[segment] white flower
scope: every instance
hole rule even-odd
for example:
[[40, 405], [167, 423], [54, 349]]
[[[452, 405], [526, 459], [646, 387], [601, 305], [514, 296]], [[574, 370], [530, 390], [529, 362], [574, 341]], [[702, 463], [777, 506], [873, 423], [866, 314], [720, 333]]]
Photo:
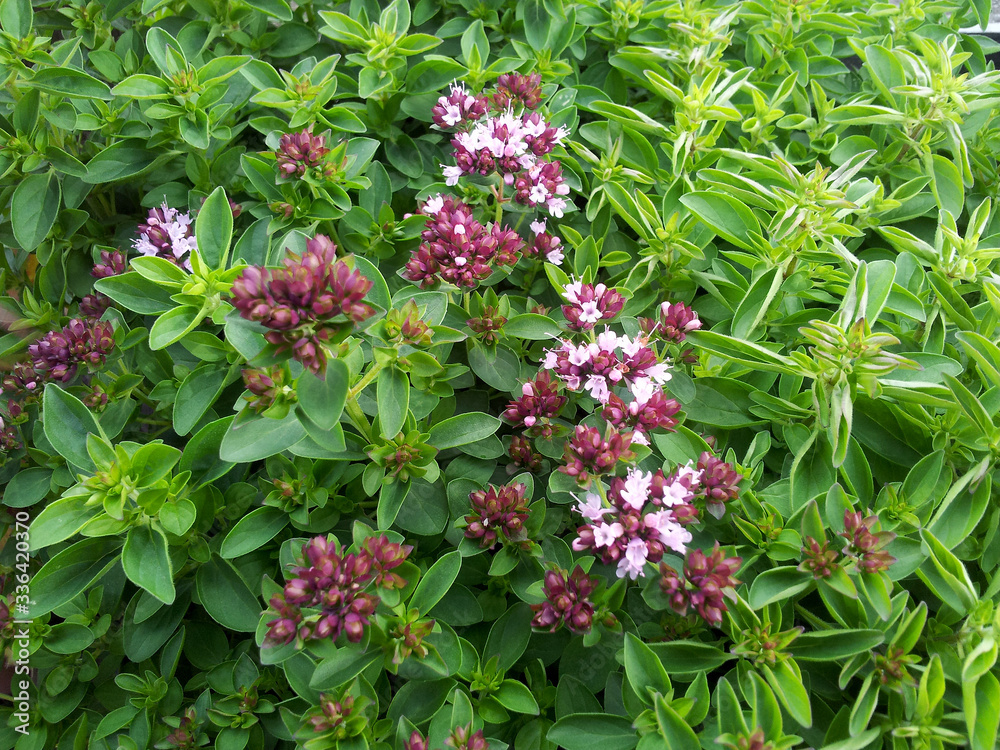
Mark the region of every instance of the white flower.
[[602, 314], [596, 301], [583, 302], [580, 306], [581, 310], [580, 317], [581, 322], [594, 324], [600, 320], [602, 316]]
[[611, 524], [603, 523], [593, 528], [594, 538], [596, 547], [610, 546], [624, 533], [624, 529], [620, 523], [615, 522]]
[[564, 254], [558, 249], [553, 249], [546, 254], [546, 258], [548, 262], [558, 266], [561, 265], [564, 259]]
[[537, 235], [546, 232], [546, 219], [542, 218], [540, 221], [532, 221], [530, 224], [530, 228], [533, 233]]
[[583, 284], [582, 280], [571, 280], [563, 289], [562, 296], [570, 303], [575, 304], [579, 302], [579, 295], [582, 291]]
[[425, 203], [422, 211], [427, 214], [437, 214], [443, 209], [444, 203], [444, 197], [440, 194], [428, 198]]
[[638, 511], [644, 506], [648, 499], [653, 476], [651, 472], [644, 472], [639, 469], [634, 468], [630, 468], [626, 476], [623, 489], [620, 494], [622, 500]]
[[617, 572], [618, 576], [623, 578], [627, 575], [633, 580], [643, 573], [643, 567], [646, 561], [648, 554], [648, 547], [644, 541], [640, 539], [633, 539], [628, 545], [626, 549], [625, 556], [619, 560]]
[[599, 350], [611, 354], [618, 345], [620, 339], [616, 333], [609, 328], [605, 328], [604, 332], [598, 334], [597, 339]]
[[643, 518], [646, 526], [657, 531], [661, 542], [669, 548], [680, 554], [684, 554], [686, 550], [686, 544], [691, 541], [692, 535], [680, 524], [673, 520], [671, 512], [667, 510], [661, 510], [656, 513], [648, 514]]
[[593, 374], [589, 376], [584, 388], [590, 393], [591, 397], [603, 404], [606, 403], [610, 395], [607, 379], [599, 375]]
[[608, 513], [613, 512], [609, 509], [603, 507], [601, 497], [594, 493], [588, 493], [583, 501], [578, 500], [578, 504], [575, 509], [581, 516], [590, 521], [599, 521], [603, 522], [603, 516]]
[[548, 198], [547, 205], [548, 209], [551, 215], [556, 218], [562, 218], [567, 204], [566, 200], [557, 196]]
[[631, 391], [636, 404], [643, 405], [647, 403], [650, 399], [659, 389], [650, 378], [642, 378], [631, 383]]
[[446, 180], [446, 185], [451, 186], [457, 185], [459, 180], [462, 175], [462, 171], [460, 167], [456, 166], [447, 166], [442, 164], [442, 173]]

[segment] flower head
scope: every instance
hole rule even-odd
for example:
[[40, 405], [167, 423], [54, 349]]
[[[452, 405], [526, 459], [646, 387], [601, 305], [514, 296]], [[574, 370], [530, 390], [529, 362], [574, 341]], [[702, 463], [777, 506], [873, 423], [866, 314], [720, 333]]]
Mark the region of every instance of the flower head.
[[525, 527], [528, 517], [528, 500], [525, 496], [526, 486], [519, 483], [496, 487], [491, 485], [485, 490], [474, 491], [469, 495], [473, 512], [465, 517], [466, 525], [465, 536], [470, 539], [478, 539], [481, 546], [485, 548], [492, 548], [498, 542], [519, 544], [524, 542], [527, 538]]
[[440, 96], [431, 111], [433, 121], [439, 128], [454, 128], [464, 124], [477, 121], [486, 113], [487, 105], [486, 97], [472, 94], [460, 83], [452, 83], [448, 96]]
[[629, 449], [632, 434], [609, 431], [603, 434], [596, 428], [578, 425], [565, 447], [565, 465], [558, 470], [577, 479], [578, 483], [585, 484], [592, 475], [600, 475], [613, 472], [619, 460], [628, 460], [633, 455]]
[[878, 521], [878, 516], [874, 515], [866, 517], [860, 512], [846, 509], [844, 515], [845, 531], [839, 535], [848, 541], [843, 553], [857, 561], [858, 568], [863, 572], [872, 573], [886, 570], [897, 560], [884, 549], [897, 535], [893, 532], [881, 532], [873, 533], [872, 529]]
[[548, 628], [554, 632], [563, 623], [571, 632], [582, 633], [590, 630], [594, 611], [593, 605], [588, 598], [596, 587], [594, 580], [584, 572], [580, 566], [576, 566], [572, 574], [568, 576], [565, 570], [551, 570], [545, 573], [543, 590], [547, 601], [531, 606], [535, 614], [531, 624], [537, 628]]
[[500, 75], [497, 81], [495, 92], [491, 98], [494, 105], [498, 110], [507, 109], [516, 103], [526, 109], [534, 109], [539, 105], [541, 98], [541, 75], [537, 73], [525, 74], [514, 72]]
[[344, 261], [336, 259], [336, 248], [326, 236], [318, 235], [307, 243], [306, 251], [302, 255], [290, 254], [285, 260], [282, 268], [273, 270], [258, 266], [251, 266], [245, 269], [232, 286], [233, 304], [244, 318], [260, 323], [271, 330], [265, 336], [269, 343], [276, 345], [279, 353], [291, 350], [292, 356], [313, 372], [324, 371], [326, 359], [323, 344], [332, 342], [374, 313], [373, 307], [361, 302], [373, 284], [358, 271], [352, 271]]
[[133, 248], [143, 255], [159, 257], [191, 270], [189, 254], [198, 248], [191, 216], [169, 207], [165, 200], [161, 207], [150, 209], [146, 222], [136, 227], [141, 237], [133, 242]]
[[559, 383], [553, 379], [548, 372], [542, 372], [533, 380], [522, 385], [522, 395], [517, 399], [510, 402], [502, 417], [517, 427], [524, 427], [531, 436], [551, 437], [553, 433], [553, 421], [567, 401], [566, 397], [559, 394]]
[[683, 615], [691, 606], [705, 622], [715, 626], [722, 622], [722, 613], [727, 610], [724, 600], [724, 593], [740, 583], [734, 576], [743, 561], [738, 557], [727, 557], [716, 542], [712, 553], [706, 556], [702, 550], [690, 550], [685, 560], [683, 579], [672, 567], [662, 562], [660, 566], [661, 589], [670, 601], [674, 610]]
[[598, 322], [615, 318], [624, 309], [625, 299], [619, 292], [601, 283], [595, 285], [577, 281], [567, 285], [562, 294], [568, 304], [562, 306], [562, 310], [572, 330], [584, 331], [593, 329]]
[[326, 135], [312, 135], [313, 126], [311, 124], [307, 129], [291, 134], [282, 135], [276, 155], [279, 175], [283, 177], [302, 176], [309, 170], [321, 166], [330, 149], [326, 147]]
[[28, 350], [35, 373], [42, 375], [45, 379], [68, 382], [74, 377], [80, 364], [95, 369], [101, 366], [114, 348], [114, 331], [111, 323], [98, 321], [91, 319], [73, 319], [60, 331], [51, 331], [29, 346]]

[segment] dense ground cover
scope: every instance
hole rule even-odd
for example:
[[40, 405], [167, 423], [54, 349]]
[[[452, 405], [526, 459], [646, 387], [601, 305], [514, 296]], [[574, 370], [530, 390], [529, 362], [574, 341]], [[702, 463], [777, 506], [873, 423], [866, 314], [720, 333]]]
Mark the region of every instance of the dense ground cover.
[[989, 2], [944, 0], [860, 3], [849, 0], [378, 1], [158, 0], [76, 3], [0, 0], [2, 273], [2, 588], [3, 748], [271, 748], [417, 750], [734, 748], [738, 750], [994, 747], [1000, 713], [997, 648], [1000, 541], [992, 484], [1000, 451], [1000, 307], [998, 181], [1000, 78], [987, 58], [997, 45], [960, 29], [985, 23]]

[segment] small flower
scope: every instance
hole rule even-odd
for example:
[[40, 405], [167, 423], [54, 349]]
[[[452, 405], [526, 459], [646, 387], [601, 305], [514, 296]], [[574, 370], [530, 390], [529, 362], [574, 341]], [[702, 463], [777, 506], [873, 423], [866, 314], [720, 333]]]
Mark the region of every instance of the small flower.
[[526, 109], [534, 109], [539, 105], [541, 98], [541, 75], [537, 73], [525, 74], [514, 72], [500, 75], [497, 81], [496, 90], [491, 99], [496, 109], [503, 110], [508, 108], [516, 102]]
[[414, 730], [409, 739], [404, 741], [404, 750], [430, 750], [430, 747], [426, 738], [421, 735], [419, 731]]
[[802, 571], [811, 573], [817, 579], [825, 579], [830, 577], [839, 567], [836, 561], [838, 556], [836, 549], [831, 549], [828, 541], [824, 540], [822, 544], [812, 537], [806, 537], [805, 544], [801, 549], [802, 561], [798, 567]]
[[453, 731], [449, 738], [444, 741], [446, 745], [454, 750], [488, 750], [488, 744], [482, 731], [480, 730], [473, 732], [471, 723], [463, 727], [456, 727]]
[[738, 557], [726, 557], [717, 542], [710, 556], [706, 556], [702, 550], [690, 550], [685, 560], [683, 580], [676, 571], [665, 563], [660, 563], [661, 589], [675, 611], [682, 615], [686, 613], [689, 606], [693, 607], [701, 618], [710, 625], [719, 625], [722, 621], [722, 613], [728, 610], [724, 601], [725, 590], [734, 588], [740, 582], [733, 576], [743, 561]]
[[124, 254], [119, 250], [102, 250], [100, 254], [100, 261], [94, 265], [91, 271], [91, 275], [97, 279], [106, 278], [124, 273], [127, 269], [127, 260]]
[[305, 175], [307, 171], [321, 166], [330, 149], [326, 147], [326, 135], [313, 136], [311, 124], [307, 129], [291, 134], [282, 135], [276, 155], [279, 174], [284, 177], [301, 176]]
[[744, 478], [736, 472], [731, 465], [704, 451], [699, 458], [697, 467], [701, 472], [701, 486], [698, 496], [706, 499], [708, 511], [717, 518], [721, 518], [725, 511], [725, 504], [737, 498], [739, 494], [738, 483]]
[[857, 561], [857, 566], [862, 572], [873, 573], [886, 570], [897, 560], [883, 549], [897, 536], [892, 532], [882, 532], [872, 533], [871, 530], [878, 521], [878, 516], [874, 515], [866, 517], [860, 512], [856, 512], [846, 509], [844, 515], [845, 531], [840, 534], [848, 543], [844, 550], [845, 554]]
[[502, 336], [502, 330], [508, 319], [501, 315], [496, 307], [487, 305], [482, 308], [480, 317], [469, 318], [466, 322], [470, 329], [477, 334], [476, 338], [487, 346], [494, 346]]
[[497, 542], [519, 544], [523, 543], [527, 538], [524, 526], [528, 518], [528, 511], [525, 485], [518, 483], [497, 487], [490, 485], [487, 490], [481, 490], [470, 493], [470, 499], [473, 513], [465, 517], [466, 525], [465, 536], [470, 539], [478, 539], [481, 547], [492, 548]]
[[326, 695], [321, 693], [319, 697], [320, 712], [311, 716], [307, 719], [315, 732], [335, 732], [343, 726], [350, 715], [354, 704], [354, 698], [349, 695], [344, 696], [342, 700], [336, 701]]
[[361, 301], [372, 287], [372, 282], [337, 258], [335, 245], [325, 235], [317, 235], [308, 241], [306, 250], [301, 256], [292, 253], [284, 261], [283, 268], [273, 270], [258, 266], [247, 267], [232, 286], [232, 302], [243, 318], [260, 323], [271, 330], [264, 335], [268, 342], [276, 346], [279, 354], [287, 351], [315, 374], [325, 370], [326, 354], [324, 346], [349, 333], [354, 326], [374, 314], [374, 309]]
[[502, 417], [515, 426], [525, 428], [532, 437], [551, 437], [553, 433], [553, 421], [567, 401], [566, 397], [559, 394], [559, 386], [547, 371], [538, 375], [535, 380], [523, 384], [521, 397], [510, 402]]
[[74, 319], [60, 331], [52, 331], [31, 345], [28, 350], [35, 373], [42, 375], [45, 379], [68, 382], [74, 377], [80, 364], [95, 369], [100, 367], [115, 346], [114, 331], [111, 323], [91, 320]]
[[580, 485], [587, 483], [592, 475], [600, 475], [613, 472], [619, 460], [629, 460], [633, 455], [629, 449], [632, 434], [610, 431], [604, 435], [595, 428], [578, 425], [565, 447], [565, 465], [558, 470], [575, 478]]
[[281, 400], [288, 401], [294, 403], [297, 399], [295, 390], [291, 384], [288, 372], [280, 365], [274, 365], [267, 368], [257, 369], [245, 368], [241, 371], [245, 387], [250, 392], [250, 396], [245, 396], [250, 408], [259, 413], [265, 411]]
[[86, 294], [81, 300], [79, 306], [80, 313], [85, 317], [99, 319], [111, 304], [111, 300], [107, 296], [100, 293]]
[[160, 208], [154, 208], [149, 211], [146, 222], [136, 227], [141, 237], [133, 242], [133, 248], [143, 255], [159, 257], [190, 270], [191, 266], [188, 257], [191, 252], [197, 249], [197, 243], [194, 233], [194, 227], [190, 215], [169, 207], [165, 200]]
[[444, 198], [442, 208], [435, 214], [428, 217], [427, 225], [421, 236], [423, 241], [406, 266], [404, 277], [425, 287], [430, 287], [442, 282], [448, 282], [460, 287], [473, 288], [492, 274], [493, 264], [510, 267], [516, 263], [524, 247], [524, 242], [513, 230], [493, 225], [488, 229], [475, 219], [470, 207], [450, 197]]
[[473, 95], [460, 83], [452, 83], [448, 96], [441, 96], [437, 101], [431, 111], [433, 121], [439, 128], [453, 128], [460, 125], [477, 121], [486, 113], [487, 105], [486, 97]]
[[512, 462], [508, 467], [508, 473], [512, 474], [522, 469], [532, 472], [538, 471], [542, 465], [542, 456], [534, 450], [530, 439], [521, 435], [513, 435], [508, 452]]
[[543, 603], [531, 606], [535, 614], [531, 626], [538, 628], [549, 628], [552, 633], [563, 623], [573, 633], [585, 633], [591, 629], [594, 609], [588, 598], [596, 587], [594, 580], [584, 572], [580, 566], [576, 566], [572, 574], [568, 576], [565, 570], [550, 570], [545, 573], [543, 590], [547, 600]]
[[30, 398], [41, 392], [41, 387], [44, 381], [44, 372], [37, 372], [30, 362], [17, 362], [11, 371], [3, 376], [3, 392], [15, 396], [26, 396]]
[[581, 331], [591, 330], [600, 320], [612, 320], [624, 309], [625, 298], [613, 288], [609, 288], [602, 283], [596, 285], [577, 282], [567, 286], [562, 294], [569, 304], [562, 306], [562, 310], [572, 330]]
[[687, 305], [679, 302], [672, 304], [664, 301], [660, 307], [660, 316], [658, 320], [652, 322], [651, 333], [671, 342], [679, 343], [685, 340], [687, 333], [701, 328], [702, 324], [696, 313]]

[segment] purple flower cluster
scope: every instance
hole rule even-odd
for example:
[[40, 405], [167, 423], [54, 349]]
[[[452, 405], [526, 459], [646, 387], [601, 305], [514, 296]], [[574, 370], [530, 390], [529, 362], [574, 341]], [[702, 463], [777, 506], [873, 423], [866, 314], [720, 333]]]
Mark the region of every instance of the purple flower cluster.
[[531, 624], [537, 628], [549, 628], [552, 633], [563, 624], [573, 633], [585, 633], [591, 629], [594, 612], [594, 607], [588, 598], [596, 587], [595, 581], [578, 565], [570, 576], [565, 570], [550, 570], [545, 573], [543, 590], [547, 601], [531, 606], [535, 614]]
[[46, 380], [69, 382], [76, 374], [80, 365], [98, 369], [115, 346], [114, 331], [111, 323], [97, 321], [90, 319], [74, 319], [60, 331], [51, 331], [28, 347], [34, 373]]
[[724, 599], [726, 592], [732, 590], [739, 582], [734, 576], [743, 561], [740, 557], [726, 557], [717, 542], [710, 556], [706, 556], [702, 550], [691, 550], [685, 560], [683, 577], [673, 568], [665, 563], [660, 564], [660, 587], [673, 609], [683, 616], [691, 606], [708, 625], [719, 625], [722, 621], [722, 615], [727, 609]]
[[[472, 724], [461, 727], [456, 727], [450, 736], [445, 740], [445, 744], [453, 750], [488, 750], [489, 746], [481, 730], [472, 731]], [[404, 741], [403, 746], [404, 750], [430, 750], [430, 745], [428, 739], [415, 729], [409, 739]]]
[[354, 707], [354, 696], [346, 695], [340, 700], [335, 700], [325, 694], [321, 693], [318, 712], [309, 717], [308, 721], [314, 731], [320, 733], [336, 732], [342, 728], [351, 714]]
[[326, 135], [312, 135], [313, 126], [311, 124], [307, 129], [291, 134], [285, 134], [281, 137], [278, 149], [275, 153], [279, 175], [287, 178], [295, 176], [302, 177], [309, 171], [323, 166], [325, 158], [330, 151], [326, 144]]
[[296, 394], [285, 368], [280, 365], [275, 365], [261, 369], [243, 368], [242, 373], [244, 384], [251, 395], [247, 398], [250, 408], [257, 412], [265, 411], [280, 400], [292, 401], [296, 400]]
[[343, 632], [350, 642], [359, 642], [379, 600], [377, 594], [365, 591], [372, 585], [388, 588], [400, 588], [407, 583], [392, 570], [404, 562], [412, 547], [391, 542], [384, 536], [367, 538], [359, 553], [341, 554], [334, 540], [318, 535], [303, 546], [301, 563], [292, 568], [291, 575], [282, 592], [271, 598], [270, 605], [279, 617], [268, 623], [267, 641], [279, 644], [327, 639], [336, 640]]
[[511, 228], [501, 228], [496, 222], [487, 229], [474, 216], [469, 206], [450, 197], [435, 196], [426, 202], [420, 211], [428, 216], [427, 225], [421, 235], [422, 241], [417, 251], [406, 264], [404, 276], [426, 288], [445, 281], [459, 287], [473, 288], [491, 275], [494, 266], [514, 266], [524, 248], [524, 241]]
[[602, 283], [590, 284], [575, 279], [563, 289], [562, 295], [568, 304], [562, 306], [562, 311], [569, 324], [570, 329], [576, 331], [587, 331], [593, 329], [598, 322], [612, 320], [621, 312], [625, 304], [625, 298], [613, 288], [609, 288]]
[[696, 313], [687, 304], [663, 302], [660, 307], [660, 315], [658, 319], [644, 318], [639, 320], [644, 333], [651, 336], [675, 343], [680, 343], [684, 341], [687, 333], [700, 329], [702, 324]]
[[608, 328], [596, 337], [596, 341], [576, 345], [569, 341], [561, 340], [559, 348], [547, 350], [542, 367], [555, 372], [570, 391], [585, 390], [601, 404], [608, 402], [613, 386], [628, 386], [634, 390], [635, 385], [645, 380], [651, 380], [654, 385], [659, 386], [671, 379], [667, 363], [660, 362], [655, 351], [649, 347], [643, 339], [632, 339], [627, 336], [619, 336]]
[[873, 515], [866, 517], [859, 511], [852, 511], [848, 509], [844, 514], [845, 531], [839, 535], [848, 541], [843, 553], [855, 560], [860, 571], [867, 573], [874, 573], [886, 570], [897, 560], [884, 549], [897, 535], [893, 532], [879, 532], [873, 533], [872, 529], [878, 521], [878, 516]]
[[526, 538], [525, 525], [528, 518], [528, 500], [525, 496], [526, 486], [519, 483], [496, 487], [491, 485], [485, 490], [473, 491], [469, 496], [473, 512], [465, 517], [466, 525], [464, 533], [467, 538], [479, 540], [480, 546], [484, 548], [492, 548], [498, 541], [504, 544], [524, 542]]
[[6, 413], [0, 417], [0, 453], [9, 453], [17, 450], [22, 446], [20, 430], [17, 425], [26, 420], [22, 405], [15, 401], [9, 401], [6, 405]]
[[706, 502], [706, 508], [715, 518], [722, 518], [725, 512], [725, 505], [738, 497], [739, 493], [738, 484], [743, 477], [736, 472], [730, 464], [707, 452], [702, 452], [697, 463], [697, 468], [701, 473], [701, 490], [697, 495]]
[[633, 442], [647, 444], [646, 435], [656, 429], [674, 430], [678, 421], [675, 416], [681, 409], [680, 404], [674, 399], [667, 397], [662, 389], [648, 379], [637, 382], [631, 387], [632, 400], [627, 403], [615, 393], [610, 394], [602, 412], [602, 417], [618, 429], [634, 432]]
[[133, 241], [133, 246], [141, 255], [160, 257], [191, 270], [189, 254], [198, 248], [190, 215], [169, 207], [165, 200], [161, 207], [150, 210], [146, 222], [138, 226], [137, 230], [140, 234], [139, 239]]
[[668, 548], [682, 555], [692, 537], [684, 526], [697, 520], [698, 512], [691, 503], [699, 485], [699, 475], [689, 467], [681, 467], [673, 474], [666, 476], [659, 470], [653, 474], [630, 466], [624, 479], [616, 476], [611, 479], [606, 503], [598, 493], [589, 492], [573, 509], [589, 522], [579, 528], [573, 546], [576, 551], [590, 550], [606, 564], [617, 564], [619, 577], [629, 576], [634, 579], [643, 574], [646, 562], [658, 563]]
[[[544, 207], [555, 217], [562, 217], [568, 205], [566, 198], [570, 190], [563, 177], [560, 162], [545, 159], [569, 134], [565, 128], [551, 126], [538, 112], [531, 112], [541, 101], [541, 75], [512, 73], [501, 75], [492, 96], [473, 95], [462, 84], [453, 84], [449, 95], [440, 97], [432, 109], [432, 116], [438, 128], [460, 130], [452, 139], [454, 165], [441, 165], [447, 184], [453, 186], [465, 175], [499, 175], [505, 184], [515, 188], [514, 200], [524, 205]], [[493, 111], [487, 114], [488, 105]]]
[[603, 433], [596, 428], [578, 425], [565, 446], [564, 466], [560, 467], [560, 471], [574, 478], [582, 485], [590, 481], [591, 477], [613, 473], [619, 461], [631, 459], [634, 455], [629, 449], [632, 438], [632, 433], [621, 433], [609, 429]]
[[507, 322], [507, 318], [501, 315], [498, 308], [487, 304], [482, 309], [479, 316], [467, 319], [466, 323], [473, 332], [477, 334], [476, 338], [487, 346], [493, 346], [500, 340], [503, 327]]
[[331, 343], [374, 313], [373, 307], [361, 302], [372, 286], [372, 282], [336, 257], [336, 247], [325, 235], [317, 235], [309, 241], [303, 255], [291, 254], [285, 259], [283, 268], [271, 270], [260, 266], [251, 266], [245, 269], [232, 286], [233, 304], [244, 318], [260, 323], [271, 330], [264, 335], [267, 341], [278, 348], [278, 354], [290, 351], [293, 357], [314, 373], [324, 373], [326, 360], [325, 344]]
[[501, 417], [517, 427], [522, 427], [533, 437], [551, 437], [553, 433], [553, 421], [566, 403], [568, 398], [559, 394], [559, 383], [553, 379], [548, 372], [540, 372], [534, 381], [526, 382], [522, 387], [522, 396], [510, 402]]
[[546, 221], [543, 217], [540, 221], [531, 221], [530, 228], [535, 237], [533, 242], [525, 248], [525, 255], [531, 257], [540, 257], [556, 266], [561, 265], [565, 257], [563, 252], [560, 238], [546, 231]]
[[[90, 273], [96, 279], [106, 278], [124, 273], [127, 267], [127, 260], [124, 254], [119, 250], [102, 250], [99, 262], [94, 265]], [[112, 300], [100, 292], [84, 295], [79, 306], [80, 313], [86, 317], [100, 318], [111, 304]]]
[[522, 469], [532, 472], [538, 471], [542, 465], [542, 456], [534, 450], [531, 440], [523, 435], [513, 435], [511, 440], [508, 452], [511, 462], [507, 469], [509, 474], [513, 474]]

